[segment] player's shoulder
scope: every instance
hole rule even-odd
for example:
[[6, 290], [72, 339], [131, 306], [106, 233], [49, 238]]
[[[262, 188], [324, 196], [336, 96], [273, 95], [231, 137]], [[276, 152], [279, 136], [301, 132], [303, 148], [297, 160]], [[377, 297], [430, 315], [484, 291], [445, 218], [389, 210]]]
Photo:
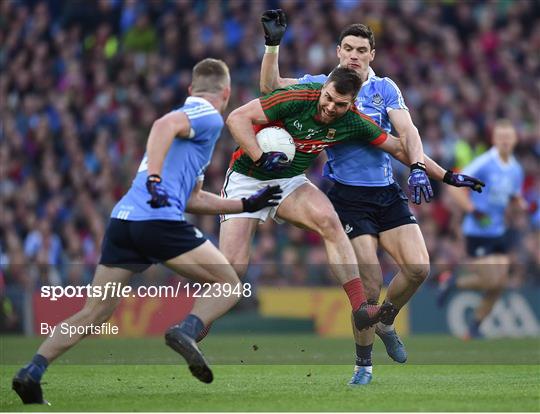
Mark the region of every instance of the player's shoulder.
[[177, 110], [184, 112], [190, 119], [195, 118], [199, 118], [205, 116], [212, 115], [216, 115], [220, 116], [219, 111], [209, 102], [205, 99], [200, 97], [191, 96], [186, 99], [184, 104]]
[[310, 83], [297, 84], [291, 85], [285, 88], [283, 88], [283, 90], [296, 91], [300, 91], [304, 90], [308, 91], [312, 91], [316, 92], [321, 90], [323, 85], [323, 83], [319, 82], [308, 82]]
[[401, 91], [398, 85], [391, 78], [387, 77], [380, 77], [375, 75], [370, 77], [370, 80], [377, 89], [390, 93], [394, 93], [401, 94]]
[[318, 100], [321, 92], [322, 84], [314, 83], [309, 83], [307, 84], [297, 84], [275, 90], [269, 94], [259, 98], [264, 110], [268, 109], [277, 105], [290, 103], [294, 102], [298, 103], [299, 102], [310, 104]]
[[361, 112], [356, 105], [352, 105], [348, 112], [347, 113], [347, 118], [352, 119], [356, 119], [360, 120], [364, 122], [374, 123], [375, 125], [375, 121], [370, 117]]

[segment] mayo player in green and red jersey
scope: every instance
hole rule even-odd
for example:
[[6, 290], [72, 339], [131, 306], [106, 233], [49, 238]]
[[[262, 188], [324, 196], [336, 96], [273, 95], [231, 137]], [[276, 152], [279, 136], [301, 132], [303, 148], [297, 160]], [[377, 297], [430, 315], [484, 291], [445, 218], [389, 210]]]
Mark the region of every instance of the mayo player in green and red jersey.
[[330, 124], [324, 123], [325, 113], [319, 114], [319, 99], [321, 95], [321, 84], [314, 83], [310, 84], [296, 85], [286, 89], [278, 90], [264, 97], [259, 99], [263, 111], [270, 122], [287, 130], [295, 140], [296, 154], [291, 164], [287, 163], [287, 169], [269, 170], [257, 165], [243, 149], [239, 148], [233, 155], [230, 166], [231, 171], [261, 180], [290, 178], [303, 174], [322, 151], [326, 148], [346, 140], [356, 139], [376, 146], [386, 140], [387, 134], [369, 118], [361, 113], [353, 106], [343, 116]]
[[[361, 80], [355, 71], [347, 68], [337, 68], [324, 84], [300, 85], [281, 90], [250, 102], [232, 112], [226, 123], [241, 149], [234, 153], [221, 195], [226, 198], [235, 198], [259, 188], [279, 183], [283, 192], [281, 203], [273, 208], [262, 209], [258, 214], [244, 213], [223, 215], [220, 233], [220, 248], [239, 274], [244, 274], [249, 262], [251, 242], [258, 224], [271, 216], [317, 232], [324, 241], [332, 273], [343, 287], [350, 301], [355, 325], [359, 329], [364, 329], [379, 321], [386, 313], [391, 304], [376, 305], [367, 303], [353, 248], [328, 198], [308, 180], [304, 173], [319, 153], [329, 146], [348, 140], [362, 140], [394, 153], [400, 152], [399, 142], [384, 131], [369, 118], [358, 111], [353, 104], [361, 85]], [[296, 154], [291, 164], [287, 160], [285, 154], [278, 152], [263, 153], [256, 141], [253, 126], [267, 123], [279, 121], [295, 140]], [[211, 299], [198, 298], [198, 303]], [[425, 175], [424, 186], [429, 182]]]

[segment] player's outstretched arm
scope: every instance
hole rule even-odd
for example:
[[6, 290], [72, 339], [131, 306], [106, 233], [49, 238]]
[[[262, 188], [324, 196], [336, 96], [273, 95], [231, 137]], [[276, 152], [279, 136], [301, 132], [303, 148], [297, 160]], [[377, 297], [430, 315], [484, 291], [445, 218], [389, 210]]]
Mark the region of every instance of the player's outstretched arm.
[[264, 208], [277, 205], [281, 197], [282, 189], [278, 186], [267, 186], [247, 198], [237, 199], [225, 199], [215, 194], [202, 190], [202, 186], [203, 182], [199, 180], [188, 201], [186, 209], [187, 213], [200, 214], [234, 214], [244, 212], [254, 212]]
[[419, 163], [425, 164], [425, 159], [422, 142], [417, 128], [414, 124], [408, 110], [404, 109], [394, 109], [389, 112], [389, 117], [392, 124], [397, 132], [402, 144], [403, 149], [407, 153], [410, 163], [410, 164]]
[[285, 12], [281, 9], [265, 11], [261, 17], [261, 21], [265, 35], [265, 51], [261, 65], [260, 82], [260, 89], [262, 93], [266, 94], [271, 92], [276, 89], [292, 85], [297, 84], [299, 80], [292, 78], [281, 78], [279, 70], [279, 45], [282, 38], [285, 33], [287, 25]]
[[[486, 185], [482, 181], [474, 177], [462, 174], [454, 173], [450, 170], [446, 170], [427, 155], [424, 153], [424, 158], [426, 171], [429, 177], [434, 180], [441, 181], [453, 187], [466, 187], [478, 192], [482, 192], [482, 188]], [[378, 147], [387, 152], [400, 162], [407, 166], [413, 164], [410, 159], [404, 148], [403, 141], [389, 133], [387, 140]]]

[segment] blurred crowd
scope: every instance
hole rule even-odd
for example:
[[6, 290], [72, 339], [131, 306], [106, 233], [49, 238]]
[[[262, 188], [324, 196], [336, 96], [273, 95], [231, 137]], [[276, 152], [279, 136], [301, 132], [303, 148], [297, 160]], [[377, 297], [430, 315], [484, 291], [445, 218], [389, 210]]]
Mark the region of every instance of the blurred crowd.
[[[279, 54], [281, 74], [288, 77], [329, 72], [337, 63], [335, 52], [337, 38], [342, 28], [353, 22], [367, 23], [375, 32], [377, 54], [372, 66], [378, 75], [391, 77], [400, 87], [423, 140], [425, 152], [445, 167], [461, 168], [488, 148], [492, 122], [501, 116], [511, 119], [521, 137], [516, 155], [526, 170], [525, 195], [531, 206], [530, 214], [513, 215], [511, 223], [515, 237], [516, 286], [527, 281], [539, 283], [538, 206], [540, 181], [540, 29], [540, 2], [526, 0], [466, 1], [448, 0], [439, 2], [364, 0], [307, 1], [189, 0], [168, 1], [116, 0], [76, 0], [20, 1], [0, 1], [0, 104], [2, 126], [0, 132], [0, 290], [14, 296], [43, 284], [88, 284], [100, 253], [100, 244], [110, 211], [117, 200], [127, 190], [141, 160], [152, 121], [184, 102], [193, 64], [206, 57], [222, 58], [230, 67], [234, 86], [229, 111], [258, 96], [259, 70], [265, 44], [259, 19], [265, 9], [281, 7], [287, 12], [289, 26]], [[269, 222], [262, 225], [254, 244], [253, 264], [247, 277], [262, 283], [298, 285], [333, 283], [325, 265], [326, 255], [319, 236], [290, 226]], [[463, 262], [465, 255], [459, 228], [460, 216], [440, 185], [434, 183], [438, 201], [414, 209], [423, 231], [435, 271]], [[225, 129], [205, 178], [205, 189], [218, 193], [235, 143]], [[216, 244], [220, 225], [217, 216], [189, 217]], [[330, 184], [320, 176], [322, 157], [310, 172], [311, 179], [323, 189]], [[387, 258], [383, 258], [386, 277], [391, 277], [395, 268]], [[406, 168], [395, 168], [399, 181], [407, 177]]]

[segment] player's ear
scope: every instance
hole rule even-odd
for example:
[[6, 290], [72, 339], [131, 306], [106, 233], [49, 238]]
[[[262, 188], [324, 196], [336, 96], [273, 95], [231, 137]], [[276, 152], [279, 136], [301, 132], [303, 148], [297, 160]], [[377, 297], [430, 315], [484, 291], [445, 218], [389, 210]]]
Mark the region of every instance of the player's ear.
[[374, 50], [376, 49], [372, 49], [370, 52], [370, 62], [372, 62], [374, 60], [376, 51]]
[[231, 94], [231, 87], [229, 86], [227, 87], [225, 87], [222, 92], [222, 98], [224, 103], [223, 106], [223, 110], [227, 107]]
[[189, 85], [188, 88], [188, 93], [191, 97], [192, 93], [192, 85]]
[[338, 58], [339, 60], [340, 58], [340, 56], [341, 48], [339, 44], [336, 48], [336, 54]]

